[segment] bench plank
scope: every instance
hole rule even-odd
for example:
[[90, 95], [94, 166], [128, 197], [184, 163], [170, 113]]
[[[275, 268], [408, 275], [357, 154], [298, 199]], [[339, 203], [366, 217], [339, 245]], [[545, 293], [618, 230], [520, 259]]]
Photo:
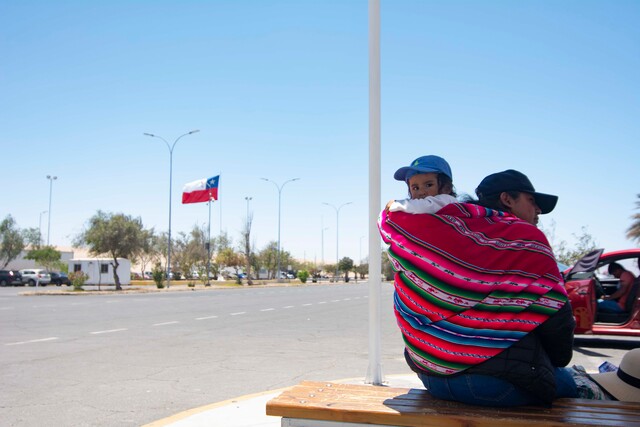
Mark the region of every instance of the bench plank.
[[498, 408], [467, 405], [432, 398], [425, 390], [385, 387], [365, 385], [312, 382], [306, 381], [287, 390], [267, 403], [267, 414], [286, 418], [396, 426], [488, 427], [503, 426], [550, 426], [555, 427], [568, 426], [640, 426], [640, 403], [575, 399], [558, 399], [551, 408], [529, 406], [506, 408]]

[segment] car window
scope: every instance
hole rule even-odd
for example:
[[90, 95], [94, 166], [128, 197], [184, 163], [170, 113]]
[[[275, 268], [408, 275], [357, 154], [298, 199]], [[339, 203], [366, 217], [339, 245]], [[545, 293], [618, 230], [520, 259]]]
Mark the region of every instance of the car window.
[[[622, 265], [625, 269], [629, 271], [637, 278], [640, 273], [638, 266], [638, 258], [629, 258], [625, 259], [614, 260], [619, 264]], [[608, 273], [608, 269], [610, 262], [608, 262], [605, 264], [599, 265], [595, 272], [596, 276], [599, 280], [615, 280], [614, 276]]]

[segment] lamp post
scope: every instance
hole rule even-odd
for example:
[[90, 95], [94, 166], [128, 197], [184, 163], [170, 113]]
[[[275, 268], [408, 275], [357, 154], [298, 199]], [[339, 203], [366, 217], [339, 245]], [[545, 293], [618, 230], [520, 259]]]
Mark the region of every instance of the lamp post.
[[45, 211], [40, 212], [39, 217], [39, 228], [38, 226], [39, 232], [39, 237], [38, 244], [41, 245], [42, 243], [42, 239], [41, 224], [41, 220], [42, 214], [49, 212], [45, 210]]
[[208, 222], [208, 239], [205, 245], [207, 250], [207, 273], [206, 282], [205, 286], [211, 286], [210, 282], [210, 278], [211, 244], [211, 239], [210, 235], [211, 229], [211, 203], [213, 199], [211, 194], [209, 194], [208, 207], [208, 217], [209, 221]]
[[247, 222], [247, 230], [248, 232], [248, 227], [250, 222], [249, 219], [249, 203], [252, 199], [253, 198], [248, 196], [244, 198], [246, 200], [247, 204], [247, 214], [246, 218]]
[[324, 231], [328, 229], [330, 227], [322, 227], [321, 230], [321, 255], [322, 265], [324, 266], [325, 261], [324, 258]]
[[281, 239], [280, 241], [281, 219], [281, 195], [283, 187], [288, 183], [301, 179], [299, 178], [289, 179], [283, 183], [279, 186], [276, 182], [266, 178], [261, 178], [262, 180], [267, 181], [273, 183], [276, 187], [278, 191], [278, 236], [277, 259], [277, 271], [276, 276], [278, 282], [281, 282], [280, 271], [281, 266], [280, 265], [281, 258], [280, 253], [280, 247]]
[[50, 240], [50, 225], [51, 213], [52, 191], [52, 185], [54, 180], [57, 180], [57, 176], [48, 175], [45, 177], [49, 180], [50, 184], [49, 204], [48, 217], [47, 241], [47, 246], [49, 246]]
[[172, 145], [160, 136], [154, 134], [148, 133], [144, 133], [145, 137], [146, 136], [152, 137], [160, 139], [165, 142], [169, 150], [170, 158], [170, 166], [169, 189], [169, 218], [168, 237], [167, 260], [167, 289], [170, 285], [171, 259], [171, 216], [172, 200], [171, 196], [172, 190], [172, 160], [173, 150], [176, 144], [182, 137], [193, 134], [199, 132], [199, 130], [193, 130], [176, 138]]
[[352, 203], [353, 202], [347, 202], [337, 207], [331, 204], [324, 202], [322, 204], [329, 206], [334, 208], [336, 212], [336, 261], [335, 280], [337, 281], [338, 274], [339, 254], [339, 213], [341, 208]]
[[248, 285], [252, 285], [251, 274], [250, 270], [251, 266], [251, 248], [250, 235], [252, 219], [251, 220], [250, 215], [249, 204], [253, 197], [246, 196], [245, 198], [247, 205], [247, 212], [245, 228], [245, 239], [246, 265], [246, 269], [245, 273]]

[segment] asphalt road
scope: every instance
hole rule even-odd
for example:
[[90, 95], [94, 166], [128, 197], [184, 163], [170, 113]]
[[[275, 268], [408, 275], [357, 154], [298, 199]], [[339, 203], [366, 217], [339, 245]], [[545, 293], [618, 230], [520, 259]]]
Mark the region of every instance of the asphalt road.
[[[368, 365], [368, 285], [362, 283], [287, 287], [260, 287], [119, 295], [19, 296], [25, 288], [0, 288], [0, 383], [0, 419], [5, 426], [137, 426], [192, 408], [248, 394], [281, 388], [305, 380], [329, 380], [365, 376]], [[391, 311], [392, 285], [383, 284], [381, 329], [382, 343], [382, 363], [384, 374], [410, 374], [402, 356], [402, 342]], [[636, 340], [591, 338], [577, 342], [573, 362], [593, 371], [605, 359], [617, 364], [626, 350], [638, 344]]]

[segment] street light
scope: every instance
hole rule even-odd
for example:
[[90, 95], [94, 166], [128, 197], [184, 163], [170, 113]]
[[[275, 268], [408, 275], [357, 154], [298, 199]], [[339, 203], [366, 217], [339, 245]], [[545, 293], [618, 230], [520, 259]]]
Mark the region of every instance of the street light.
[[248, 196], [244, 198], [247, 202], [247, 214], [246, 218], [247, 224], [247, 231], [249, 231], [249, 227], [248, 229], [250, 223], [249, 218], [249, 203], [252, 199], [253, 198]]
[[40, 212], [39, 217], [39, 228], [38, 226], [39, 232], [39, 237], [38, 244], [41, 245], [42, 243], [41, 223], [41, 221], [42, 214], [49, 212], [45, 210], [45, 211]]
[[280, 240], [281, 218], [281, 195], [282, 189], [287, 183], [295, 181], [301, 178], [296, 178], [285, 181], [280, 187], [276, 182], [266, 178], [261, 178], [262, 180], [267, 181], [273, 183], [276, 187], [278, 191], [278, 243], [277, 252], [278, 250], [277, 257], [277, 274], [276, 272], [277, 281], [279, 282], [281, 281], [280, 272], [280, 263], [281, 259], [280, 252]]
[[324, 260], [324, 231], [328, 229], [330, 227], [321, 227], [321, 257], [323, 267], [325, 263]]
[[338, 272], [339, 256], [338, 252], [339, 246], [339, 213], [341, 208], [352, 203], [353, 202], [347, 202], [343, 204], [336, 208], [337, 207], [332, 204], [328, 204], [330, 203], [323, 202], [322, 204], [333, 207], [336, 211], [336, 262], [335, 279], [337, 282]]
[[244, 199], [245, 199], [247, 203], [247, 212], [245, 230], [245, 239], [246, 265], [246, 270], [245, 272], [248, 285], [252, 285], [250, 268], [251, 264], [251, 252], [250, 233], [252, 220], [250, 216], [249, 204], [253, 197], [248, 196], [247, 195]]
[[50, 238], [50, 228], [51, 210], [52, 190], [52, 185], [54, 180], [57, 180], [57, 176], [55, 176], [47, 175], [46, 177], [50, 182], [49, 206], [48, 215], [48, 219], [47, 240], [47, 246], [49, 246]]
[[171, 201], [172, 185], [172, 160], [173, 150], [176, 144], [182, 137], [193, 134], [199, 132], [199, 130], [193, 130], [189, 132], [182, 135], [175, 139], [175, 140], [171, 146], [165, 139], [160, 136], [154, 134], [148, 133], [144, 133], [145, 137], [146, 136], [152, 137], [160, 139], [165, 142], [169, 150], [170, 158], [170, 168], [169, 191], [169, 220], [168, 237], [167, 260], [167, 289], [170, 285], [171, 259], [171, 209], [172, 205]]

